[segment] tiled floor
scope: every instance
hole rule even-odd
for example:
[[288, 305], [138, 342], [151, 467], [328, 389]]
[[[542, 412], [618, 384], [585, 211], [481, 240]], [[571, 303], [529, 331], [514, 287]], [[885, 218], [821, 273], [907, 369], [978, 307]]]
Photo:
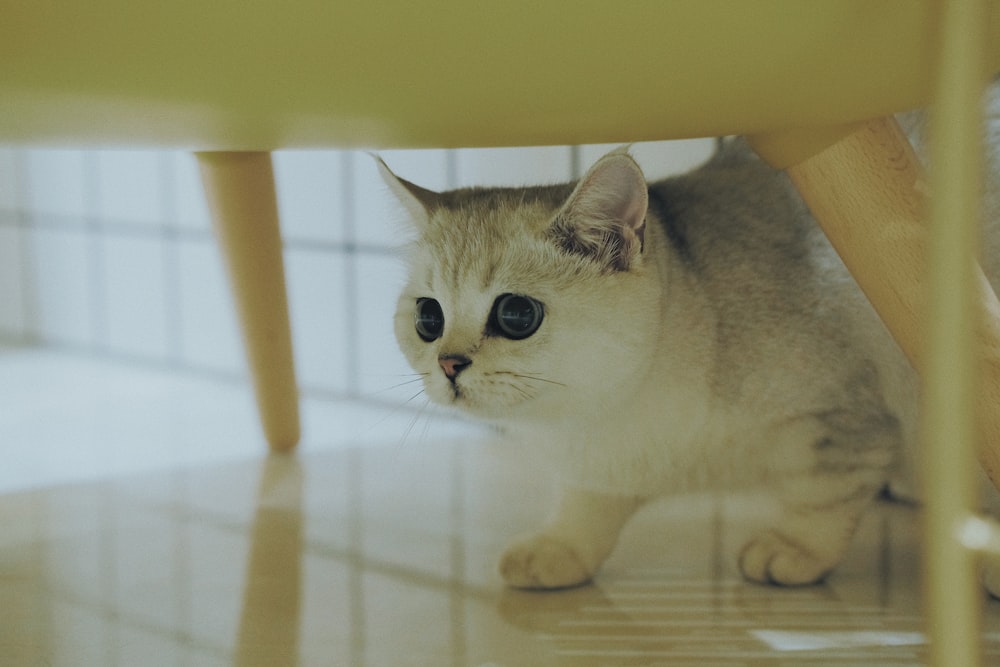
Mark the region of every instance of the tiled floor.
[[[0, 350], [0, 442], [8, 463], [0, 468], [0, 666], [271, 665], [477, 667], [715, 665], [918, 665], [924, 653], [918, 589], [917, 527], [914, 509], [884, 504], [867, 516], [847, 562], [823, 586], [781, 590], [743, 583], [734, 569], [734, 555], [754, 527], [758, 512], [751, 498], [681, 497], [658, 503], [636, 517], [595, 585], [553, 594], [506, 590], [494, 569], [505, 540], [537, 523], [550, 493], [542, 480], [467, 427], [441, 421], [411, 425], [412, 415], [307, 401], [305, 446], [295, 457], [265, 456], [244, 389], [224, 382], [131, 368], [37, 350]], [[985, 642], [986, 665], [1000, 662], [1000, 603], [989, 603]]]

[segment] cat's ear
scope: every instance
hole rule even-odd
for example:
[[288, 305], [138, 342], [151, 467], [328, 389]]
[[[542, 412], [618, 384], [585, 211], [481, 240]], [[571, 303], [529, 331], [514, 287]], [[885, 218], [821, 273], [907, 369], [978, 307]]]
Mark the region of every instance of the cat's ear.
[[387, 186], [407, 212], [414, 223], [421, 228], [428, 223], [430, 212], [437, 207], [438, 193], [421, 187], [397, 176], [378, 155], [371, 154], [376, 161], [380, 173]]
[[549, 236], [566, 251], [590, 257], [614, 270], [627, 272], [634, 264], [642, 250], [648, 202], [647, 184], [639, 166], [627, 152], [627, 148], [620, 148], [602, 157], [584, 176], [558, 214], [549, 230]]

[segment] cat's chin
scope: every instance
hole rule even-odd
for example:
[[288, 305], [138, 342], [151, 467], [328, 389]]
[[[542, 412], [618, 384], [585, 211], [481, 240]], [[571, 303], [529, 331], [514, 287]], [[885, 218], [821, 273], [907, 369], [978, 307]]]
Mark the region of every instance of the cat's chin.
[[519, 418], [526, 412], [523, 402], [512, 405], [508, 405], [495, 401], [481, 401], [471, 397], [470, 396], [449, 396], [443, 400], [439, 398], [433, 398], [434, 402], [446, 407], [463, 416], [471, 419], [493, 423], [506, 421]]
[[471, 419], [493, 422], [520, 418], [528, 415], [531, 411], [530, 405], [538, 401], [532, 400], [519, 400], [511, 402], [494, 395], [483, 395], [479, 392], [465, 388], [458, 391], [450, 390], [445, 390], [436, 387], [428, 388], [427, 395], [433, 402]]
[[459, 399], [451, 403], [451, 408], [465, 416], [478, 420], [493, 422], [507, 420], [516, 418], [519, 412], [515, 406], [507, 406], [492, 404], [480, 404], [465, 400]]

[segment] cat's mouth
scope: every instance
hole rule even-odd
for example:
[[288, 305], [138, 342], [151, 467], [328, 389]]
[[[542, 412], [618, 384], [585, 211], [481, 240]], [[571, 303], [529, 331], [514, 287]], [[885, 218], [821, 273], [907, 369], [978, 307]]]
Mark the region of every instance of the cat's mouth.
[[471, 392], [456, 380], [453, 380], [448, 382], [439, 384], [435, 383], [426, 385], [426, 388], [432, 400], [440, 404], [468, 411], [472, 410], [470, 398]]
[[511, 412], [527, 404], [536, 402], [553, 387], [563, 388], [567, 385], [533, 374], [526, 374], [504, 371], [498, 371], [472, 377], [460, 377], [450, 380], [443, 386], [439, 386], [437, 392], [439, 402], [479, 417], [510, 416]]
[[472, 391], [458, 383], [453, 383], [448, 389], [448, 401], [450, 405], [457, 408], [470, 413], [479, 414], [482, 409], [481, 401], [476, 400], [477, 392]]
[[436, 383], [435, 387], [428, 387], [430, 396], [435, 402], [450, 407], [477, 417], [487, 417], [493, 414], [498, 408], [502, 410], [509, 408], [507, 397], [492, 392], [489, 386], [484, 387], [481, 382], [471, 381], [466, 378], [456, 378], [446, 382]]

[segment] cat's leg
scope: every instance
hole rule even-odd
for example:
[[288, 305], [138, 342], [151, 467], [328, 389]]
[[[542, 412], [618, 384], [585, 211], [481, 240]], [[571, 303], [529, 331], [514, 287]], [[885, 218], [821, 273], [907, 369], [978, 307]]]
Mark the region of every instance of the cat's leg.
[[563, 588], [587, 583], [613, 550], [623, 526], [643, 502], [641, 498], [603, 494], [574, 488], [565, 488], [554, 516], [540, 532], [517, 540], [508, 547], [501, 558], [500, 573], [508, 584], [517, 588], [540, 589]]
[[860, 518], [884, 485], [898, 449], [899, 435], [893, 419], [869, 419], [848, 428], [829, 429], [830, 422], [844, 422], [842, 415], [830, 420], [828, 416], [809, 424], [799, 425], [785, 434], [785, 438], [807, 438], [794, 454], [788, 447], [777, 447], [783, 461], [776, 468], [773, 481], [782, 505], [782, 513], [776, 525], [748, 543], [739, 555], [739, 567], [744, 576], [753, 581], [781, 585], [805, 585], [819, 582], [829, 574], [845, 555]]
[[863, 485], [857, 489], [857, 496], [832, 500], [828, 506], [805, 504], [786, 506], [779, 524], [750, 541], [743, 549], [739, 557], [739, 567], [745, 577], [756, 582], [789, 586], [813, 584], [822, 581], [841, 561], [849, 545], [860, 517], [875, 495], [875, 491]]

